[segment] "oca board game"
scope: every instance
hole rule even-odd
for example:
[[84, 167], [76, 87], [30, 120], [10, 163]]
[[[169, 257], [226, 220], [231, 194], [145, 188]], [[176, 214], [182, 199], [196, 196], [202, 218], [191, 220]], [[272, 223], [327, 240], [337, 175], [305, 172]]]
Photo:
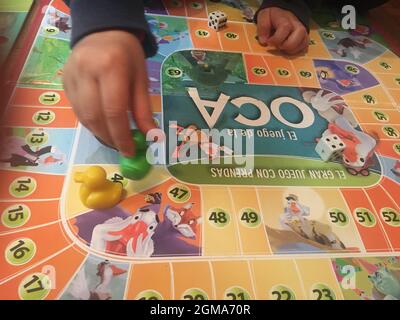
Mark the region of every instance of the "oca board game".
[[[0, 213], [0, 299], [141, 299], [148, 300], [171, 299], [272, 299], [279, 300], [400, 299], [400, 60], [387, 46], [384, 40], [365, 19], [359, 19], [356, 30], [342, 31], [338, 18], [329, 13], [316, 14], [312, 23], [309, 51], [303, 56], [286, 57], [271, 49], [260, 46], [256, 38], [256, 27], [251, 21], [259, 4], [256, 0], [242, 1], [167, 0], [147, 2], [146, 17], [159, 46], [158, 54], [147, 61], [154, 118], [171, 143], [186, 129], [226, 129], [227, 134], [244, 145], [251, 140], [254, 166], [245, 166], [235, 147], [198, 140], [199, 153], [186, 155], [183, 141], [171, 154], [163, 154], [167, 165], [155, 165], [147, 177], [139, 181], [126, 180], [120, 173], [117, 152], [101, 144], [77, 120], [62, 89], [63, 66], [69, 54], [71, 23], [68, 9], [61, 0], [53, 0], [43, 11], [40, 25], [32, 27], [35, 37], [11, 99], [1, 126]], [[108, 180], [123, 185], [124, 199], [112, 209], [92, 210], [84, 206], [79, 197], [80, 184], [73, 179], [78, 172], [83, 178], [94, 164], [106, 170]], [[221, 10], [229, 17], [226, 27], [218, 32], [208, 27], [208, 13]], [[324, 161], [315, 149], [322, 140], [326, 148], [340, 145], [341, 152]], [[188, 161], [175, 161], [186, 156]]]

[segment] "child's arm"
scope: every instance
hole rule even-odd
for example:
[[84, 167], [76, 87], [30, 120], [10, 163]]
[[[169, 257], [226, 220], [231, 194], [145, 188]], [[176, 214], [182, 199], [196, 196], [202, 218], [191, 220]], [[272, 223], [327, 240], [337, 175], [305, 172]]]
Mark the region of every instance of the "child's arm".
[[72, 0], [66, 2], [70, 5], [72, 20], [72, 52], [64, 68], [64, 85], [65, 91], [80, 122], [94, 134], [106, 143], [117, 148], [125, 156], [134, 156], [134, 146], [130, 132], [128, 113], [130, 110], [139, 129], [145, 133], [150, 129], [155, 128], [148, 91], [148, 80], [145, 57], [156, 53], [157, 47], [144, 16], [144, 9], [142, 1], [132, 0]]
[[157, 46], [145, 18], [143, 1], [133, 0], [135, 1], [127, 0], [64, 0], [70, 7], [73, 27], [71, 41], [72, 47], [81, 39], [87, 35], [97, 32], [109, 30], [123, 30], [135, 34], [139, 32], [143, 35], [143, 46], [146, 56], [153, 56], [157, 51]]
[[256, 14], [256, 18], [258, 38], [261, 45], [270, 45], [290, 54], [296, 54], [304, 50], [308, 47], [309, 38], [308, 38], [310, 11], [305, 2], [301, 0], [264, 0], [260, 8]]

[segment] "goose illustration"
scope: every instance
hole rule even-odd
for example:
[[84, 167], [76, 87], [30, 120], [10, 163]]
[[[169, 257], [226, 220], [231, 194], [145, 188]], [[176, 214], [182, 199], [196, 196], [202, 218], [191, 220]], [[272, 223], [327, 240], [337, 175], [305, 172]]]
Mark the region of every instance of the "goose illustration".
[[107, 260], [105, 260], [97, 265], [97, 273], [95, 275], [99, 277], [99, 282], [93, 289], [89, 289], [89, 285], [86, 276], [84, 267], [79, 271], [72, 283], [69, 292], [75, 299], [84, 300], [112, 300], [112, 294], [110, 288], [111, 283], [114, 278], [122, 274], [126, 273], [126, 270], [119, 268]]

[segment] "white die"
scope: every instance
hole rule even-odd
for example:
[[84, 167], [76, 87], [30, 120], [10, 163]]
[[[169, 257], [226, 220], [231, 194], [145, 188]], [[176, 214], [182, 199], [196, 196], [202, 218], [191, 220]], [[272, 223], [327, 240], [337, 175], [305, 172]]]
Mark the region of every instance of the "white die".
[[322, 137], [321, 138], [317, 144], [315, 150], [318, 153], [322, 160], [326, 161], [333, 160], [337, 160], [338, 158], [346, 147], [345, 143], [335, 134], [331, 134], [333, 135], [326, 135]]
[[208, 25], [211, 29], [212, 28], [217, 31], [226, 26], [227, 22], [227, 16], [224, 12], [220, 11], [213, 11], [215, 12], [211, 12], [208, 17]]

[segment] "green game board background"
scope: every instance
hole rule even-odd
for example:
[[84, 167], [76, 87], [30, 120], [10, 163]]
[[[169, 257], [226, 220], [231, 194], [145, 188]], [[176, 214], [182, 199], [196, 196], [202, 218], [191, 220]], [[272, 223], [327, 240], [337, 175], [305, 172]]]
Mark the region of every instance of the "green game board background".
[[2, 64], [5, 60], [9, 54], [19, 34], [26, 19], [28, 13], [32, 5], [33, 0], [1, 0], [0, 5], [0, 36], [8, 38], [8, 42], [4, 43], [0, 48], [0, 64]]

